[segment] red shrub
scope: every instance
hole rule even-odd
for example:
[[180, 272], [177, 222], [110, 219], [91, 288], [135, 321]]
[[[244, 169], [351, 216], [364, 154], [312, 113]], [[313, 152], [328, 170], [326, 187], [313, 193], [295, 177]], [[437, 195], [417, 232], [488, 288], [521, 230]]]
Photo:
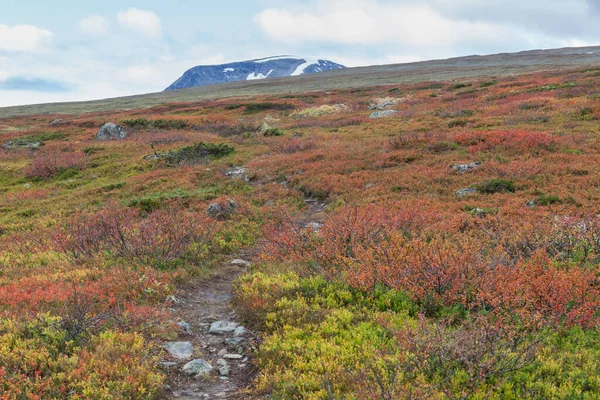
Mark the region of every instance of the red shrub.
[[85, 168], [87, 163], [83, 152], [60, 152], [62, 151], [52, 152], [47, 151], [43, 152], [38, 152], [34, 158], [31, 164], [25, 171], [25, 176], [29, 178], [44, 178], [42, 179], [52, 178], [60, 172], [67, 169], [76, 169], [81, 170]]
[[486, 131], [488, 132], [466, 133], [460, 134], [455, 137], [456, 141], [463, 145], [469, 146], [469, 151], [474, 152], [481, 152], [503, 150], [510, 150], [512, 149], [530, 151], [537, 150], [553, 150], [557, 144], [556, 138], [549, 133], [520, 131]]

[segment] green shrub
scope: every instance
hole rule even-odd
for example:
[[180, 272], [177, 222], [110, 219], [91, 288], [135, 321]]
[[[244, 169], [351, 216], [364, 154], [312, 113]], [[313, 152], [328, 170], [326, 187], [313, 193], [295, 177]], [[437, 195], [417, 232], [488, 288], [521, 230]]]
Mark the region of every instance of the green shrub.
[[272, 127], [267, 129], [263, 132], [263, 135], [267, 137], [276, 136], [283, 136], [284, 132], [284, 131], [279, 128]]
[[487, 81], [480, 84], [480, 87], [484, 88], [496, 85], [498, 84], [498, 81], [494, 80], [492, 81]]
[[17, 139], [20, 140], [30, 142], [42, 142], [54, 140], [62, 140], [66, 138], [65, 134], [61, 132], [42, 132], [38, 133], [24, 136]]
[[497, 179], [493, 179], [488, 181], [480, 183], [474, 187], [479, 192], [485, 194], [489, 194], [511, 192], [515, 192], [516, 189], [513, 180]]
[[535, 199], [535, 204], [543, 206], [546, 206], [554, 204], [558, 204], [562, 203], [562, 200], [556, 195], [542, 195]]
[[175, 150], [171, 150], [166, 153], [158, 154], [159, 158], [165, 161], [167, 164], [172, 165], [183, 163], [204, 162], [214, 159], [224, 157], [230, 154], [234, 151], [234, 148], [226, 144], [217, 144], [200, 142], [200, 143], [185, 147]]
[[253, 114], [271, 110], [283, 111], [296, 109], [294, 105], [289, 103], [281, 103], [264, 102], [260, 103], [250, 103], [246, 104], [245, 109], [245, 114]]

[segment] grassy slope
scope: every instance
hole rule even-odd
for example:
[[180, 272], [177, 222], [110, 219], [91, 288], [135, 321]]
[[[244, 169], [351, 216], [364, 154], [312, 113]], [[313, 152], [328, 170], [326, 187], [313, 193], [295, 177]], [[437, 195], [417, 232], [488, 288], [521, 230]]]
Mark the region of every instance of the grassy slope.
[[[263, 264], [239, 283], [237, 299], [249, 322], [265, 332], [255, 387], [279, 398], [485, 398], [599, 398], [597, 318], [599, 245], [594, 240], [600, 185], [599, 68], [565, 69], [545, 66], [550, 72], [504, 76], [493, 66], [493, 76], [435, 84], [409, 83], [305, 93], [237, 97], [216, 102], [200, 101], [143, 109], [94, 112], [90, 107], [64, 115], [64, 125], [50, 126], [48, 114], [0, 118], [1, 141], [32, 137], [46, 141], [40, 152], [0, 150], [0, 313], [5, 318], [0, 326], [0, 389], [15, 394], [39, 390], [42, 397], [59, 397], [67, 391], [81, 398], [101, 397], [107, 393], [142, 397], [156, 393], [164, 378], [154, 362], [160, 340], [176, 336], [168, 310], [173, 285], [205, 273], [222, 256], [255, 244], [265, 236], [294, 246], [266, 247]], [[110, 215], [109, 203], [117, 207], [118, 215], [130, 214], [134, 240], [142, 222], [155, 221], [158, 227], [182, 227], [201, 236], [205, 227], [215, 228], [199, 255], [193, 245], [175, 257], [139, 258], [107, 248], [83, 260], [67, 260], [61, 231], [76, 235], [72, 228], [80, 217], [86, 227], [98, 215]], [[233, 145], [235, 152], [222, 158], [168, 166], [142, 159], [149, 153], [176, 150], [200, 141]], [[108, 121], [120, 122], [138, 118], [185, 121], [183, 129], [137, 128], [125, 141], [102, 143], [93, 140], [97, 127]], [[368, 103], [380, 97], [395, 97], [397, 116], [370, 121]], [[213, 201], [225, 203], [234, 198], [240, 206], [232, 218], [219, 222], [206, 218], [206, 207]], [[350, 241], [338, 235], [370, 224], [387, 235]], [[457, 66], [414, 79], [449, 79], [457, 70], [483, 76], [486, 72]], [[230, 166], [247, 166], [252, 181], [233, 180], [223, 174]], [[454, 173], [450, 165], [480, 160], [483, 167], [466, 174]], [[31, 166], [41, 162], [57, 168], [55, 175], [37, 178]], [[264, 120], [280, 129], [284, 136], [264, 136], [256, 129]], [[325, 227], [321, 235], [302, 230], [314, 218], [324, 218]], [[422, 265], [433, 265], [434, 278], [446, 278], [454, 290], [438, 286]], [[282, 210], [299, 226], [301, 236], [286, 231]], [[346, 104], [332, 115], [319, 115], [322, 104]], [[324, 77], [304, 77], [311, 84], [342, 85]], [[473, 186], [481, 189], [469, 197], [457, 197], [456, 190]], [[488, 275], [503, 262], [513, 263], [503, 276]], [[324, 214], [316, 214], [307, 198], [326, 204]], [[519, 352], [533, 341], [536, 350], [520, 361]], [[588, 217], [590, 237], [582, 233], [579, 218]], [[383, 71], [369, 83], [390, 82]], [[278, 81], [265, 82], [251, 88], [277, 87]], [[416, 254], [402, 253], [408, 247], [422, 250]], [[102, 325], [86, 325], [102, 315]], [[507, 322], [508, 317], [521, 317], [521, 323]], [[352, 226], [355, 217], [372, 213]], [[514, 371], [501, 361], [516, 362]], [[476, 275], [467, 267], [481, 266]], [[477, 345], [490, 339], [490, 348]], [[406, 282], [405, 276], [424, 278]], [[388, 230], [404, 222], [401, 230]]]
[[542, 51], [531, 51], [519, 53], [464, 57], [446, 60], [427, 61], [415, 63], [354, 68], [338, 71], [262, 81], [241, 82], [175, 91], [94, 101], [12, 107], [0, 108], [0, 117], [23, 115], [96, 112], [114, 110], [130, 110], [149, 107], [169, 103], [224, 99], [225, 98], [328, 90], [435, 81], [444, 81], [489, 76], [506, 76], [529, 72], [544, 71], [600, 64], [600, 54], [597, 47], [588, 48], [572, 48]]

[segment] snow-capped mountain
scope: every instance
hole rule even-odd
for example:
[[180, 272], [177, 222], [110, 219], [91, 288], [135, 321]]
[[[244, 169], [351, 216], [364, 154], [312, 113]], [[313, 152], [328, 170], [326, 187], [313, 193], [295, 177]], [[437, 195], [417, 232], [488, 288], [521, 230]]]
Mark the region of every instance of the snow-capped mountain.
[[302, 58], [291, 56], [277, 56], [267, 58], [209, 66], [197, 66], [190, 69], [184, 73], [184, 75], [168, 87], [165, 91], [230, 82], [239, 81], [293, 76], [340, 69], [345, 68], [344, 66], [327, 60]]

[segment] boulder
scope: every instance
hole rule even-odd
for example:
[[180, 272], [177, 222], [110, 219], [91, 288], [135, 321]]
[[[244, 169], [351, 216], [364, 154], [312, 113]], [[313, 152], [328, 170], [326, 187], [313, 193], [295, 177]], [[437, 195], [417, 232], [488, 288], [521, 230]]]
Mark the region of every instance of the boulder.
[[397, 113], [397, 111], [393, 110], [386, 110], [382, 111], [377, 111], [373, 112], [370, 116], [371, 119], [375, 119], [388, 117]]
[[369, 107], [369, 110], [383, 110], [388, 107], [394, 106], [396, 104], [392, 101], [387, 101], [379, 104], [375, 104]]
[[251, 263], [247, 261], [240, 259], [236, 259], [231, 262], [231, 265], [234, 265], [242, 267], [247, 267], [251, 266]]
[[124, 128], [116, 124], [112, 123], [105, 123], [100, 129], [96, 135], [96, 140], [106, 141], [115, 140], [119, 140], [124, 139], [128, 136]]
[[247, 182], [249, 181], [248, 170], [244, 167], [233, 167], [229, 169], [228, 169], [225, 174], [233, 179], [239, 179], [244, 181]]
[[194, 351], [194, 348], [191, 342], [171, 342], [166, 344], [162, 347], [169, 353], [169, 355], [173, 358], [182, 360], [189, 359], [192, 355]]
[[468, 172], [480, 166], [481, 164], [482, 163], [478, 161], [466, 164], [457, 164], [453, 166], [452, 167], [452, 171], [458, 172], [459, 173], [463, 173]]
[[207, 214], [211, 217], [218, 219], [226, 219], [229, 215], [234, 214], [237, 210], [238, 204], [234, 199], [229, 199], [223, 203], [214, 203], [210, 204], [207, 210]]
[[477, 189], [473, 188], [465, 188], [458, 190], [456, 193], [457, 196], [464, 196], [468, 195], [475, 194], [478, 192]]
[[7, 142], [1, 147], [8, 149], [38, 149], [43, 146], [42, 142], [29, 141], [23, 140], [12, 140]]
[[201, 376], [206, 375], [211, 373], [214, 369], [210, 363], [202, 359], [194, 359], [183, 366], [182, 371], [184, 374], [192, 376]]
[[233, 334], [236, 336], [240, 336], [244, 334], [245, 330], [239, 323], [228, 321], [221, 320], [212, 323], [209, 329], [209, 333], [217, 335]]

